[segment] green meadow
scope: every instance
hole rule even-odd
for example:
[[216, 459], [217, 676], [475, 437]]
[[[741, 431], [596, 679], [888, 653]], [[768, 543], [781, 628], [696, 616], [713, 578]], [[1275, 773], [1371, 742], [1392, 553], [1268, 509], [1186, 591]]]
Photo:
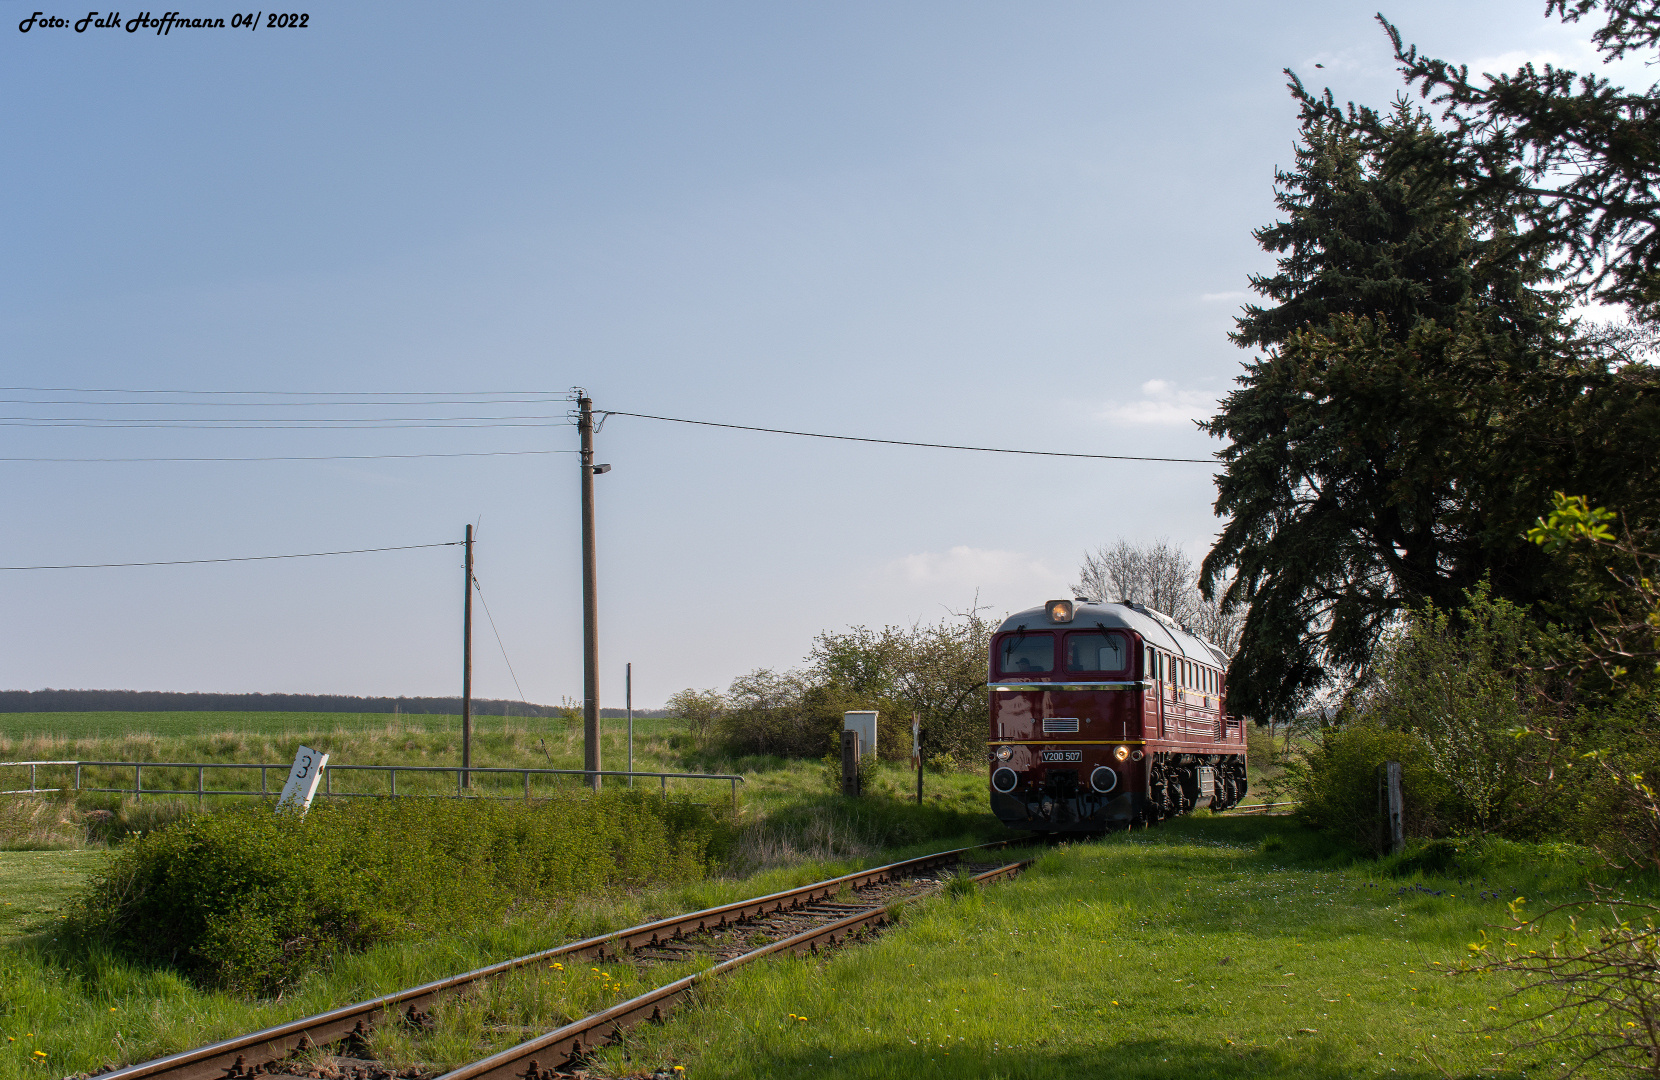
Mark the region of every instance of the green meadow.
[[689, 1077], [944, 1078], [1101, 1078], [1193, 1080], [1197, 1078], [1518, 1077], [1561, 1072], [1554, 1058], [1515, 1045], [1551, 1002], [1500, 977], [1465, 970], [1468, 945], [1507, 914], [1505, 902], [1479, 893], [1527, 894], [1530, 906], [1582, 895], [1584, 853], [1496, 844], [1471, 868], [1488, 882], [1386, 875], [1376, 863], [1349, 864], [1284, 819], [1200, 817], [1156, 829], [1049, 849], [1021, 879], [910, 906], [899, 928], [821, 959], [784, 959], [748, 968], [704, 989], [698, 1004], [602, 1053], [603, 1066], [614, 1073], [678, 1063]]
[[[1528, 910], [1583, 897], [1588, 877], [1644, 897], [1660, 892], [1650, 880], [1610, 881], [1590, 854], [1559, 845], [1470, 844], [1449, 871], [1428, 875], [1409, 860], [1357, 860], [1286, 818], [1198, 815], [1160, 828], [1049, 847], [1019, 880], [909, 904], [898, 924], [870, 942], [818, 958], [770, 960], [710, 986], [665, 1025], [642, 1028], [592, 1063], [598, 1075], [633, 1075], [679, 1064], [688, 1076], [965, 1077], [1520, 1077], [1561, 1071], [1549, 1057], [1517, 1046], [1549, 1001], [1462, 967], [1470, 943], [1507, 915], [1504, 901], [1523, 895]], [[751, 895], [920, 852], [1008, 836], [987, 814], [981, 774], [926, 774], [924, 806], [914, 805], [914, 773], [884, 764], [865, 799], [830, 795], [823, 763], [705, 752], [672, 720], [636, 724], [636, 766], [649, 770], [735, 772], [745, 776], [732, 851], [703, 882], [590, 895], [433, 939], [393, 942], [335, 958], [270, 1000], [205, 989], [166, 967], [146, 967], [59, 933], [68, 903], [110, 857], [80, 824], [88, 808], [109, 808], [133, 830], [156, 828], [195, 808], [195, 799], [0, 798], [0, 848], [0, 868], [0, 1078], [58, 1076], [152, 1057], [647, 918]], [[233, 727], [138, 730], [136, 719], [73, 715], [58, 728], [30, 735], [13, 726], [0, 735], [0, 758], [286, 762], [301, 741], [354, 763], [449, 764], [459, 758], [459, 732], [442, 717], [239, 714]], [[681, 971], [614, 964], [527, 973], [440, 1005], [441, 1027], [426, 1033], [387, 1027], [374, 1036], [379, 1054], [400, 1067], [444, 1069], [640, 991]], [[577, 767], [581, 737], [560, 719], [484, 719], [473, 751], [478, 765]], [[607, 724], [607, 760], [622, 754], [620, 724]]]

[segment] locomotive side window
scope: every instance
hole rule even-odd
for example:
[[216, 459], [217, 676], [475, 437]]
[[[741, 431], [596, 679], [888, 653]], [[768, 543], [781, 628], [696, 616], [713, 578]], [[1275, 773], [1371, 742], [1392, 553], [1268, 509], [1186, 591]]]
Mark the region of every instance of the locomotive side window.
[[1066, 638], [1066, 671], [1071, 672], [1120, 672], [1128, 665], [1128, 653], [1124, 636], [1116, 632], [1091, 631], [1069, 633]]
[[999, 651], [999, 668], [1003, 674], [1019, 674], [1049, 672], [1053, 671], [1055, 646], [1053, 634], [1045, 632], [1033, 633], [1014, 633], [1005, 637]]

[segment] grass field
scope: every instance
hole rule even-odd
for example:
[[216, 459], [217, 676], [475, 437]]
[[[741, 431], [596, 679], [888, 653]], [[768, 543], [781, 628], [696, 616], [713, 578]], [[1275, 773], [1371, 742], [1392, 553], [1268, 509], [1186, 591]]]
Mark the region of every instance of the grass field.
[[[52, 929], [70, 895], [108, 853], [88, 852], [0, 852], [0, 882], [26, 899], [27, 914], [0, 927], [0, 1080], [85, 1073], [107, 1063], [133, 1063], [583, 937], [674, 913], [724, 903], [851, 871], [871, 860], [805, 861], [739, 878], [713, 878], [699, 883], [579, 900], [547, 915], [520, 918], [431, 941], [380, 946], [361, 954], [341, 956], [274, 1000], [255, 1000], [201, 989], [169, 970], [142, 968], [95, 949], [87, 950], [56, 940]], [[561, 1009], [614, 1000], [616, 991], [589, 978], [561, 989], [558, 999], [544, 993], [544, 1002]], [[972, 835], [932, 838], [879, 854], [885, 860], [980, 840]], [[512, 1039], [505, 1034], [485, 1032], [486, 1039]]]
[[52, 923], [59, 918], [70, 897], [81, 888], [87, 876], [101, 866], [108, 855], [102, 850], [47, 850], [43, 851], [0, 851], [0, 944], [12, 943], [21, 937], [50, 930]]
[[[1493, 844], [1472, 871], [1482, 882], [1385, 875], [1386, 863], [1349, 864], [1285, 818], [1197, 817], [1156, 829], [1053, 848], [1023, 878], [970, 895], [910, 905], [899, 925], [871, 943], [820, 958], [772, 960], [707, 988], [698, 1003], [660, 1027], [645, 1027], [594, 1063], [603, 1076], [681, 1063], [689, 1076], [1213, 1078], [1217, 1077], [1512, 1077], [1550, 1075], [1554, 1061], [1518, 1050], [1500, 1025], [1545, 1011], [1538, 996], [1512, 997], [1502, 978], [1457, 973], [1468, 943], [1506, 914], [1503, 902], [1476, 898], [1482, 890], [1525, 895], [1538, 906], [1581, 895], [1584, 853], [1557, 847]], [[0, 924], [12, 939], [0, 948], [0, 1037], [0, 1077], [62, 1075], [114, 1060], [138, 1060], [648, 917], [767, 891], [849, 869], [856, 860], [806, 862], [760, 874], [575, 904], [555, 916], [342, 958], [273, 1003], [201, 991], [166, 971], [141, 971], [107, 956], [58, 953], [49, 929], [76, 879], [104, 856], [98, 852], [0, 852], [0, 884], [30, 896], [25, 912]], [[446, 1028], [431, 1037], [389, 1028], [376, 1038], [388, 1061], [437, 1069], [518, 1040], [524, 1028], [552, 1024], [638, 992], [671, 972], [614, 965], [529, 975], [444, 1006]], [[971, 835], [912, 844], [911, 852], [976, 839]], [[1636, 895], [1655, 891], [1647, 880], [1626, 887]]]
[[[57, 760], [271, 764], [267, 783], [279, 787], [299, 745], [330, 753], [333, 765], [458, 766], [462, 754], [458, 717], [389, 716], [385, 714], [181, 713], [51, 714], [0, 714], [0, 761]], [[639, 771], [728, 773], [745, 777], [739, 789], [743, 818], [754, 821], [799, 801], [803, 794], [827, 792], [820, 763], [765, 756], [733, 757], [698, 749], [680, 721], [648, 717], [635, 722], [635, 768]], [[475, 729], [472, 760], [475, 767], [581, 769], [581, 729], [558, 718], [483, 717]], [[985, 777], [976, 772], [926, 776], [929, 804], [962, 812], [985, 811]], [[454, 773], [401, 773], [398, 780], [400, 794], [439, 794], [454, 791]], [[603, 764], [615, 770], [627, 767], [625, 722], [606, 720], [602, 730]], [[330, 778], [334, 791], [389, 794], [387, 774], [341, 772]], [[146, 789], [194, 790], [196, 770], [156, 768], [142, 772]], [[914, 792], [914, 774], [902, 763], [884, 763], [875, 790], [900, 796]], [[508, 797], [523, 796], [520, 776], [477, 774], [473, 788], [479, 793]], [[258, 772], [208, 770], [205, 786], [259, 791]], [[87, 767], [81, 780], [85, 787], [132, 787], [132, 771]], [[668, 788], [714, 800], [730, 797], [725, 781], [675, 781]], [[27, 769], [0, 767], [0, 791], [27, 787]], [[73, 784], [71, 769], [37, 769], [41, 787]], [[580, 785], [580, 777], [535, 778], [532, 791]], [[840, 857], [860, 853], [824, 845], [817, 856]], [[34, 734], [20, 733], [48, 723], [56, 726]], [[219, 726], [204, 726], [203, 717], [219, 717]], [[94, 734], [106, 726], [120, 729], [116, 734]], [[636, 783], [659, 787], [658, 781], [641, 777]], [[150, 725], [173, 733], [157, 735]], [[195, 798], [177, 800], [194, 807]]]
[[[1157, 829], [1054, 849], [1018, 881], [913, 906], [899, 929], [825, 959], [785, 959], [743, 970], [704, 992], [701, 1002], [661, 1027], [638, 1028], [625, 1046], [603, 1051], [601, 1067], [617, 1073], [675, 1062], [691, 1077], [963, 1078], [1176, 1078], [1519, 1077], [1561, 1072], [1553, 1058], [1518, 1050], [1500, 1025], [1544, 1013], [1549, 1003], [1537, 995], [1510, 996], [1506, 980], [1458, 971], [1469, 942], [1506, 914], [1503, 902], [1474, 899], [1482, 885], [1435, 882], [1443, 897], [1409, 889], [1419, 879], [1378, 876], [1376, 864], [1326, 869], [1283, 819], [1198, 817]], [[1578, 889], [1580, 870], [1575, 859], [1518, 846], [1484, 868], [1491, 885], [1565, 897]]]
[[[1530, 906], [1578, 897], [1593, 857], [1559, 846], [1490, 843], [1465, 869], [1483, 881], [1428, 880], [1393, 863], [1354, 862], [1286, 819], [1196, 816], [1152, 830], [1052, 848], [1021, 880], [910, 906], [900, 924], [872, 943], [819, 958], [770, 961], [708, 988], [693, 1007], [601, 1054], [595, 1069], [620, 1076], [678, 1063], [693, 1077], [1095, 1077], [1169, 1080], [1217, 1077], [1522, 1077], [1561, 1071], [1499, 1027], [1543, 1011], [1546, 1003], [1487, 975], [1455, 974], [1470, 941], [1506, 914], [1502, 902], [1474, 898], [1482, 890], [1529, 897]], [[879, 771], [871, 797], [852, 802], [826, 795], [822, 764], [769, 758], [728, 759], [699, 752], [675, 723], [657, 720], [636, 724], [638, 767], [745, 774], [742, 837], [724, 876], [697, 884], [576, 901], [550, 914], [338, 958], [271, 1002], [204, 991], [168, 970], [146, 969], [53, 939], [65, 901], [106, 856], [102, 850], [0, 851], [0, 1079], [58, 1076], [169, 1052], [649, 917], [746, 896], [927, 850], [1002, 835], [986, 813], [982, 774], [927, 775], [927, 806], [908, 805], [915, 774], [892, 764]], [[459, 756], [458, 733], [433, 717], [349, 724], [338, 714], [254, 716], [245, 729], [97, 735], [95, 725], [26, 737], [0, 728], [0, 758], [269, 761], [284, 766], [301, 740], [351, 761], [423, 763]], [[451, 1024], [435, 1036], [387, 1029], [376, 1037], [388, 1061], [440, 1069], [641, 989], [669, 972], [612, 965], [517, 978], [442, 1007]], [[478, 765], [578, 764], [580, 738], [560, 721], [511, 718], [495, 731], [484, 725], [474, 749]], [[1652, 897], [1660, 885], [1645, 878], [1621, 888]], [[608, 759], [620, 754], [617, 733], [609, 732]], [[166, 806], [144, 804], [162, 822]]]
[[[390, 727], [407, 731], [460, 732], [460, 714], [205, 711], [147, 712], [80, 712], [0, 713], [0, 739], [27, 740], [38, 738], [109, 739], [141, 733], [166, 739], [234, 732], [281, 736], [321, 731], [374, 732]], [[568, 724], [563, 718], [474, 713], [475, 732], [536, 729], [559, 730]], [[680, 722], [668, 718], [635, 716], [636, 735], [681, 729]], [[626, 730], [626, 719], [606, 717], [601, 722], [606, 729]]]

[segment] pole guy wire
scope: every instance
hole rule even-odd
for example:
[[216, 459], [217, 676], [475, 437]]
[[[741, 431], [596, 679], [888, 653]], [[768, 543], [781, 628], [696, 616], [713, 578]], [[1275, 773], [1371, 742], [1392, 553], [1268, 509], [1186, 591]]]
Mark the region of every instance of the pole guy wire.
[[504, 643], [494, 621], [481, 587], [475, 574], [472, 579], [472, 584], [478, 595], [481, 603], [485, 611], [503, 658], [523, 702], [529, 704], [520, 685], [515, 672], [506, 652]]

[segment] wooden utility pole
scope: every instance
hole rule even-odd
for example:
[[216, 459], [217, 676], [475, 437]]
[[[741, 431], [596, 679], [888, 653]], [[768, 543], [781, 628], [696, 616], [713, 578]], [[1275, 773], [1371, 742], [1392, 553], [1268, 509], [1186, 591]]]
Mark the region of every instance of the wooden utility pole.
[[594, 431], [592, 401], [585, 394], [578, 399], [579, 410], [578, 425], [580, 440], [582, 560], [583, 569], [584, 673], [584, 768], [588, 773], [589, 786], [597, 792], [602, 786], [599, 720], [599, 675], [597, 609], [597, 574], [595, 536], [593, 435]]
[[462, 786], [470, 789], [471, 743], [472, 726], [471, 719], [472, 636], [473, 552], [473, 524], [468, 524], [465, 531], [464, 552], [465, 571], [464, 594], [462, 718]]
[[627, 712], [627, 757], [629, 776], [629, 788], [634, 787], [634, 741], [632, 703], [632, 666], [629, 662], [625, 667], [625, 705]]

